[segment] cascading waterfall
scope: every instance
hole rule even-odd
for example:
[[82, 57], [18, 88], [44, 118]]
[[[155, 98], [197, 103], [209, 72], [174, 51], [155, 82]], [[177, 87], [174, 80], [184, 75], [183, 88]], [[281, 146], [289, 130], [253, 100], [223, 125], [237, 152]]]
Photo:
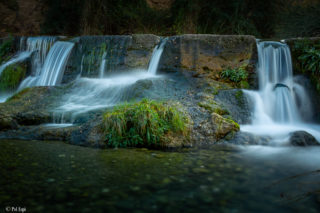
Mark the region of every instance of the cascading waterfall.
[[148, 69], [148, 73], [155, 75], [158, 69], [159, 63], [160, 60], [164, 49], [164, 47], [167, 41], [167, 38], [163, 39], [162, 39], [158, 45], [154, 48], [153, 53], [151, 59], [149, 63]]
[[[45, 59], [50, 48], [58, 38], [58, 37], [45, 36], [42, 36], [38, 37], [21, 37], [20, 42], [20, 48], [19, 52], [8, 61], [1, 65], [0, 68], [0, 77], [1, 79], [1, 74], [5, 68], [11, 65], [15, 64], [20, 63], [30, 58], [31, 66], [31, 73], [34, 75], [38, 75], [40, 72]], [[0, 102], [4, 102], [7, 98], [11, 96], [11, 94], [7, 94], [3, 95], [3, 93], [0, 98]]]
[[293, 80], [292, 64], [291, 60], [290, 49], [286, 44], [278, 42], [264, 41], [260, 42], [258, 41], [257, 43], [259, 62], [258, 70], [259, 74], [259, 91], [245, 91], [245, 94], [252, 100], [255, 105], [253, 114], [252, 125], [244, 125], [240, 127], [242, 131], [250, 132], [254, 134], [271, 136], [279, 140], [287, 138], [289, 133], [294, 131], [303, 130], [313, 134], [319, 141], [320, 137], [320, 129], [318, 125], [307, 124], [303, 121], [301, 113], [303, 106], [298, 107], [298, 101], [307, 107], [311, 105], [304, 90], [304, 88]]
[[[99, 70], [98, 78], [87, 78], [81, 77], [77, 79], [70, 93], [66, 94], [63, 98], [61, 106], [54, 111], [54, 123], [57, 123], [57, 127], [63, 127], [67, 125], [67, 123], [73, 123], [82, 114], [90, 111], [102, 109], [107, 107], [111, 107], [121, 102], [129, 100], [132, 94], [132, 87], [136, 82], [140, 80], [157, 78], [156, 74], [166, 40], [166, 38], [155, 47], [150, 61], [148, 70], [140, 71], [129, 71], [115, 75], [109, 76], [105, 76], [106, 72], [112, 72], [116, 71], [116, 65], [120, 63], [121, 60], [124, 43], [122, 39], [118, 44], [113, 44], [112, 47], [116, 47], [120, 49], [111, 51], [110, 45], [106, 49], [101, 58]], [[85, 56], [83, 55], [81, 64], [82, 70]]]
[[59, 84], [61, 81], [66, 64], [69, 57], [72, 49], [74, 45], [74, 43], [70, 42], [66, 42], [58, 41], [53, 45], [48, 54], [46, 58], [42, 67], [41, 71], [35, 74], [37, 75], [33, 76], [30, 76], [24, 80], [21, 84], [19, 88], [19, 90], [27, 87], [38, 86], [53, 86]]
[[58, 37], [50, 36], [41, 36], [39, 37], [27, 37], [29, 38], [22, 37], [20, 40], [20, 51], [24, 51], [28, 52], [33, 53], [31, 64], [32, 74], [35, 75], [39, 75], [47, 55], [50, 49], [53, 45], [58, 39]]

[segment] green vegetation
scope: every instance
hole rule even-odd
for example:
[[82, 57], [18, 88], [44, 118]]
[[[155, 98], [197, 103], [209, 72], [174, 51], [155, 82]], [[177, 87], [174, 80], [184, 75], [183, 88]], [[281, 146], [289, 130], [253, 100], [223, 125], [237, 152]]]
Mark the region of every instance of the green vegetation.
[[17, 100], [24, 96], [24, 94], [28, 93], [32, 88], [26, 88], [24, 89], [10, 97], [11, 98], [8, 98], [6, 102], [10, 101]]
[[142, 101], [135, 103], [127, 103], [117, 106], [110, 111], [107, 111], [104, 115], [104, 131], [106, 134], [106, 142], [109, 147], [129, 147], [136, 146], [140, 147], [144, 146], [149, 147], [162, 147], [166, 146], [165, 137], [168, 134], [173, 133], [176, 135], [182, 135], [186, 136], [189, 132], [187, 126], [188, 118], [174, 106], [167, 103], [143, 99]]
[[45, 0], [44, 3], [47, 9], [45, 15], [45, 19], [41, 28], [43, 34], [62, 34], [66, 35], [87, 34], [119, 34], [150, 33], [162, 35], [168, 35], [190, 33], [229, 34], [249, 34], [264, 38], [277, 37], [315, 36], [320, 34], [320, 25], [318, 16], [320, 8], [320, 4], [313, 0], [306, 0], [302, 1], [292, 0], [274, 0], [266, 1], [244, 0], [214, 0], [210, 1], [206, 0], [175, 0], [170, 3], [164, 8], [157, 6], [154, 8], [149, 7], [146, 0], [75, 0], [71, 1], [55, 0]]
[[219, 104], [212, 100], [208, 100], [210, 101], [203, 101], [198, 103], [198, 107], [199, 106], [207, 110], [211, 113], [216, 113], [220, 115], [228, 115], [229, 113], [230, 112], [226, 109], [225, 109], [219, 105]]
[[298, 55], [299, 53], [298, 59], [301, 64], [301, 67], [300, 67], [303, 72], [310, 72], [310, 71], [314, 74], [320, 74], [320, 43], [318, 44], [313, 44], [309, 42], [311, 41], [305, 40], [304, 40], [300, 42], [296, 42], [294, 46], [294, 49], [299, 52]]
[[305, 40], [297, 41], [295, 42], [292, 49], [292, 54], [294, 59], [294, 68], [302, 72], [303, 73], [310, 75], [312, 80], [316, 85], [318, 91], [320, 92], [320, 42], [309, 40], [303, 39]]
[[5, 68], [1, 74], [0, 79], [0, 91], [13, 91], [18, 87], [20, 83], [24, 78], [26, 74], [26, 69], [24, 66], [15, 64], [13, 65], [11, 65]]
[[244, 65], [238, 68], [233, 68], [235, 69], [228, 68], [224, 70], [220, 73], [220, 76], [224, 79], [231, 82], [232, 83], [236, 86], [242, 88], [248, 88], [249, 86], [248, 82], [247, 81], [248, 77], [248, 73], [246, 70], [246, 65]]
[[244, 96], [243, 95], [243, 91], [242, 90], [238, 90], [235, 95], [235, 97], [240, 105], [243, 105], [244, 103], [244, 99], [243, 101]]
[[8, 59], [8, 55], [12, 52], [14, 41], [14, 39], [11, 35], [8, 39], [4, 40], [2, 44], [0, 46], [0, 64]]

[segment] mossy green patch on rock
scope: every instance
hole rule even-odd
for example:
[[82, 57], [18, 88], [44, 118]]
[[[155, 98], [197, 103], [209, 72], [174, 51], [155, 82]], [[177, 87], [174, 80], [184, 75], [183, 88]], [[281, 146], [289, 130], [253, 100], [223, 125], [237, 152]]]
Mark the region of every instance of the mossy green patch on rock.
[[207, 110], [211, 113], [216, 113], [220, 115], [225, 115], [229, 114], [228, 110], [225, 109], [219, 104], [213, 100], [208, 100], [200, 102], [199, 101], [198, 106], [199, 106]]
[[0, 91], [12, 91], [16, 90], [20, 83], [24, 78], [26, 74], [26, 68], [24, 65], [14, 64], [9, 66], [4, 69], [0, 76]]
[[220, 115], [216, 113], [212, 113], [211, 116], [212, 121], [214, 125], [215, 131], [215, 135], [217, 140], [224, 138], [226, 136], [231, 132], [235, 132], [240, 130], [240, 125], [231, 119], [225, 118]]
[[24, 89], [10, 97], [11, 98], [8, 98], [6, 102], [13, 101], [13, 100], [17, 100], [23, 97], [24, 94], [28, 93], [31, 89], [32, 88], [26, 88]]
[[106, 135], [106, 142], [109, 147], [125, 147], [129, 146], [148, 147], [169, 147], [171, 142], [175, 141], [174, 138], [181, 137], [187, 139], [189, 132], [189, 126], [188, 128], [189, 119], [185, 112], [181, 112], [181, 107], [178, 107], [171, 103], [166, 102], [161, 102], [144, 99], [142, 101], [134, 103], [128, 103], [120, 105], [109, 111], [104, 114], [104, 131]]

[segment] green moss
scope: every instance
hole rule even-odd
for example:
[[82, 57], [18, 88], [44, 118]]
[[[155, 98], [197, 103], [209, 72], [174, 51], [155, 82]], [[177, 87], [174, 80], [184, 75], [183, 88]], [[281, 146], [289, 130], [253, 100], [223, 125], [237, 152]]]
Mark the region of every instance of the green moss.
[[250, 85], [249, 85], [248, 81], [244, 80], [240, 82], [240, 88], [247, 89], [249, 89]]
[[15, 64], [13, 65], [11, 65], [5, 68], [1, 74], [0, 79], [0, 91], [12, 91], [16, 89], [24, 78], [26, 74], [26, 69], [24, 66]]
[[31, 89], [32, 88], [26, 88], [24, 89], [10, 97], [11, 98], [8, 98], [6, 102], [10, 101], [17, 100], [24, 96], [24, 94], [28, 93]]
[[236, 122], [233, 120], [229, 118], [225, 118], [226, 121], [231, 123], [234, 124], [238, 132], [239, 129], [240, 131], [240, 125]]
[[163, 102], [159, 102], [143, 99], [142, 101], [134, 103], [127, 103], [116, 107], [110, 111], [107, 111], [104, 115], [104, 131], [106, 135], [106, 142], [108, 146], [113, 147], [142, 146], [149, 147], [166, 146], [165, 137], [167, 134], [172, 133], [179, 135], [187, 136], [189, 132], [187, 126], [188, 118], [175, 107]]
[[219, 105], [219, 104], [212, 100], [208, 101], [203, 101], [198, 103], [198, 107], [199, 106], [207, 110], [211, 113], [216, 113], [220, 115], [228, 115], [229, 113], [230, 112]]
[[242, 90], [238, 90], [235, 94], [235, 97], [238, 102], [239, 105], [243, 105], [244, 104], [244, 100], [243, 91]]

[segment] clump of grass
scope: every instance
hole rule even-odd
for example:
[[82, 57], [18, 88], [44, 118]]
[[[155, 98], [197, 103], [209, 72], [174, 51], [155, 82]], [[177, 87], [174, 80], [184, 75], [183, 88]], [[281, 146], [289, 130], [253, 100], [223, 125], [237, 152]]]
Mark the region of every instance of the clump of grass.
[[172, 133], [179, 135], [186, 136], [188, 132], [187, 122], [188, 124], [188, 118], [174, 106], [167, 103], [143, 99], [142, 101], [135, 103], [126, 103], [116, 107], [112, 111], [107, 111], [104, 115], [104, 131], [106, 134], [106, 142], [109, 147], [140, 147], [144, 146], [149, 147], [162, 147], [166, 146], [165, 137], [167, 134]]
[[26, 69], [24, 66], [15, 64], [7, 67], [3, 71], [0, 76], [0, 91], [4, 92], [5, 91], [12, 91], [16, 89], [24, 78], [26, 74]]

